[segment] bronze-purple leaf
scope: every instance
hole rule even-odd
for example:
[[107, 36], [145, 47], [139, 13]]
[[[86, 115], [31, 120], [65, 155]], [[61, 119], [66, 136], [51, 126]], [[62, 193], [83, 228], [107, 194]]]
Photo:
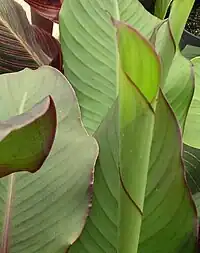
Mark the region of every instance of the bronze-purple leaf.
[[[49, 54], [48, 48], [54, 48], [59, 45], [53, 38], [45, 33], [39, 32], [30, 24], [28, 20], [25, 12], [19, 4], [14, 1], [10, 0], [1, 1], [0, 16], [1, 16], [0, 25], [0, 74], [5, 73], [18, 71], [22, 70], [27, 67], [33, 69], [37, 69], [39, 66], [51, 64], [52, 60], [52, 53]], [[42, 47], [40, 43], [38, 43], [39, 40], [47, 42]], [[50, 46], [48, 45], [53, 44]]]
[[35, 31], [36, 39], [41, 48], [44, 52], [47, 55], [52, 59], [51, 63], [48, 65], [50, 65], [55, 68], [56, 68], [63, 73], [63, 61], [61, 47], [60, 42], [50, 34], [41, 29], [36, 26], [34, 26]]
[[60, 0], [25, 0], [31, 7], [32, 8], [39, 14], [47, 19], [58, 23], [58, 18], [59, 12], [61, 8], [62, 1]]

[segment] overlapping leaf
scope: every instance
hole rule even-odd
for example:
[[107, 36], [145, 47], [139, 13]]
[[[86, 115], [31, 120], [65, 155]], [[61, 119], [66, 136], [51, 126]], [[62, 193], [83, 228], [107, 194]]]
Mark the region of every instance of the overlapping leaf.
[[[119, 124], [116, 120], [116, 129], [118, 126], [120, 130], [119, 139], [119, 167], [120, 187], [119, 208], [118, 247], [119, 252], [126, 252], [128, 253], [137, 252], [141, 227], [145, 194], [151, 147], [155, 118], [154, 111], [155, 103], [160, 84], [161, 76], [160, 62], [158, 57], [155, 52], [151, 47], [134, 29], [127, 25], [118, 21], [113, 21], [117, 29], [117, 34], [120, 58], [119, 65]], [[133, 69], [133, 58], [135, 67]]]
[[35, 69], [42, 65], [49, 65], [54, 59], [53, 58], [52, 52], [53, 48], [56, 54], [60, 51], [58, 42], [55, 39], [44, 32], [39, 30], [35, 28], [30, 25], [25, 12], [19, 4], [12, 0], [0, 0], [0, 73], [13, 72], [21, 70], [27, 67]]
[[[33, 174], [22, 172], [13, 174], [0, 180], [0, 190], [1, 194], [0, 203], [0, 238], [1, 252], [30, 253], [35, 253], [52, 252], [61, 253], [65, 252], [70, 244], [74, 242], [79, 235], [83, 227], [88, 211], [88, 205], [91, 198], [90, 194], [91, 188], [93, 168], [98, 152], [96, 141], [86, 133], [80, 119], [80, 110], [73, 90], [64, 76], [58, 71], [50, 67], [42, 67], [37, 70], [31, 70], [27, 69], [22, 72], [0, 75], [0, 120], [6, 120], [13, 116], [17, 115], [25, 93], [27, 94], [23, 104], [24, 111], [28, 110], [36, 103], [48, 95], [52, 96], [54, 102], [56, 107], [58, 125], [55, 140], [51, 152], [39, 171]], [[37, 141], [32, 139], [32, 143], [23, 148], [29, 149]], [[20, 144], [24, 144], [26, 140], [22, 140]], [[45, 129], [41, 132], [45, 135]], [[9, 149], [4, 151], [9, 152]]]
[[[48, 97], [42, 101], [38, 104], [34, 106], [31, 110], [22, 114], [15, 116], [11, 118], [6, 121], [0, 121], [0, 177], [5, 176], [17, 171], [23, 171], [36, 172], [42, 165], [44, 161], [48, 155], [52, 146], [54, 140], [56, 129], [56, 112], [55, 108], [52, 98]], [[24, 100], [22, 100], [22, 108]]]
[[42, 16], [46, 18], [55, 22], [58, 22], [58, 17], [62, 2], [62, 0], [23, 0], [26, 2], [38, 13]]
[[[149, 100], [152, 104], [147, 103], [152, 86], [155, 88], [155, 83], [144, 89], [143, 82], [147, 74], [151, 82], [159, 69], [151, 67], [149, 59], [144, 60], [151, 55], [152, 49], [147, 54], [148, 43], [145, 51], [143, 42], [138, 43], [137, 33], [135, 33], [135, 40], [132, 44], [129, 40], [132, 37], [123, 35], [122, 44], [120, 48], [120, 53], [124, 78], [120, 79], [119, 106], [115, 104], [101, 125], [96, 135], [100, 145], [100, 154], [96, 166], [93, 205], [92, 210], [80, 239], [70, 248], [69, 252], [95, 253], [138, 252], [142, 253], [150, 252], [175, 253], [179, 252], [192, 253], [196, 252], [196, 237], [197, 229], [195, 208], [185, 181], [183, 164], [181, 156], [182, 148], [180, 130], [173, 112], [161, 92], [156, 100]], [[151, 130], [152, 121], [144, 121], [151, 110], [154, 120], [153, 138], [141, 135]], [[131, 57], [121, 52], [133, 51], [137, 60], [137, 54], [143, 56], [140, 61], [146, 61], [145, 66], [139, 61], [134, 61], [134, 54], [130, 53]], [[141, 188], [146, 190], [144, 204], [144, 214], [142, 206], [144, 195], [140, 195]], [[127, 173], [125, 177], [120, 176], [119, 170], [126, 170]], [[135, 238], [136, 234], [140, 240], [138, 251]], [[148, 179], [143, 169], [148, 163]], [[141, 220], [141, 213], [143, 214], [141, 233], [138, 232]], [[121, 217], [125, 218], [119, 221], [119, 207], [122, 208]], [[136, 85], [126, 86], [134, 80], [138, 82]], [[123, 114], [119, 115], [120, 106], [123, 106]], [[120, 185], [124, 190], [125, 194], [120, 194]], [[127, 196], [126, 201], [121, 202], [121, 198]], [[121, 130], [127, 130], [119, 133], [119, 121]], [[126, 142], [121, 145], [124, 138], [126, 138]], [[150, 161], [148, 151], [150, 146]], [[129, 46], [128, 50], [122, 46]], [[120, 95], [124, 98], [122, 102]], [[179, 225], [184, 223], [184, 227]], [[142, 55], [146, 52], [145, 57]]]

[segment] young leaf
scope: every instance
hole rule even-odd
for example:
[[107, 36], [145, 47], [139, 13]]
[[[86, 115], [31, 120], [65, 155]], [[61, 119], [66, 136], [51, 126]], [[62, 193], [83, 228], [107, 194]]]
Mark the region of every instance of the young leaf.
[[[93, 170], [98, 152], [98, 148], [95, 139], [89, 136], [83, 127], [80, 117], [80, 111], [74, 91], [64, 76], [58, 70], [46, 66], [35, 70], [26, 69], [20, 72], [9, 74], [0, 75], [0, 119], [5, 120], [18, 114], [21, 101], [26, 92], [27, 96], [24, 106], [24, 111], [28, 111], [37, 102], [50, 95], [55, 103], [57, 115], [57, 128], [55, 140], [50, 153], [40, 170], [33, 174], [22, 172], [16, 173], [0, 179], [0, 190], [1, 194], [0, 203], [0, 238], [1, 252], [30, 253], [56, 252], [61, 253], [66, 252], [67, 248], [75, 241], [80, 234], [84, 226], [91, 200], [91, 189]], [[27, 149], [32, 148], [27, 145]]]
[[[145, 97], [150, 104], [155, 100], [158, 90], [160, 84], [161, 76], [161, 71], [160, 60], [156, 53], [151, 46], [136, 30], [124, 23], [118, 21], [114, 21], [114, 24], [117, 29], [117, 36], [120, 59], [120, 62], [122, 69], [126, 75], [130, 78], [130, 82], [133, 82]], [[140, 71], [133, 71], [131, 62], [134, 60], [134, 64], [136, 69], [140, 69]], [[145, 68], [146, 75], [140, 75]], [[137, 48], [137, 50], [134, 49]], [[148, 55], [148, 57], [145, 56]]]
[[[23, 114], [13, 117], [6, 121], [0, 121], [0, 177], [2, 177], [17, 171], [24, 171], [35, 172], [40, 168], [47, 157], [51, 149], [54, 140], [56, 129], [56, 110], [52, 98], [48, 97], [42, 101], [38, 104], [34, 106], [31, 110]], [[22, 103], [24, 102], [22, 99]]]

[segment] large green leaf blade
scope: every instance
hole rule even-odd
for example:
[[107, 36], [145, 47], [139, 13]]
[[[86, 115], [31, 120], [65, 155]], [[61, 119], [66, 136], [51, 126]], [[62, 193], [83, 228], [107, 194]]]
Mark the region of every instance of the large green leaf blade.
[[[196, 252], [196, 235], [197, 231], [196, 222], [197, 219], [195, 207], [190, 195], [184, 176], [184, 169], [182, 161], [182, 143], [180, 131], [178, 124], [173, 112], [161, 92], [156, 100], [155, 117], [153, 140], [151, 141], [151, 132], [152, 122], [148, 124], [149, 128], [145, 133], [149, 133], [146, 147], [142, 139], [142, 132], [144, 135], [145, 124], [137, 125], [137, 113], [147, 109], [148, 102], [143, 93], [143, 105], [136, 100], [130, 88], [124, 94], [124, 105], [127, 97], [127, 107], [123, 107], [126, 112], [124, 115], [119, 115], [119, 108], [115, 105], [102, 123], [96, 134], [100, 147], [100, 154], [96, 165], [94, 191], [93, 206], [85, 227], [81, 236], [72, 246], [69, 251], [71, 253], [80, 252], [84, 253], [123, 252], [137, 252], [144, 253], [148, 252], [177, 253], [177, 252], [192, 253]], [[120, 200], [120, 182], [124, 187], [130, 205], [126, 204], [123, 209], [127, 216], [124, 219], [125, 227], [119, 227]], [[119, 116], [122, 128], [130, 126], [131, 134], [126, 136], [129, 141], [123, 142], [124, 146], [121, 146], [122, 138], [119, 133]], [[127, 60], [133, 67], [133, 72], [139, 71], [141, 75], [145, 75], [145, 68], [139, 69], [140, 65], [134, 62], [134, 58], [125, 59], [124, 57], [123, 61]], [[126, 179], [124, 182], [119, 175], [119, 169], [127, 170]], [[124, 238], [123, 247], [119, 248], [119, 234], [123, 231]], [[134, 87], [139, 87], [136, 93], [138, 98], [141, 94], [140, 87], [137, 83]], [[135, 48], [130, 49], [136, 51], [140, 48], [142, 41], [139, 47], [134, 44]], [[140, 220], [143, 209], [143, 200], [144, 202], [144, 212], [142, 221]], [[122, 116], [132, 120], [123, 122]], [[133, 129], [133, 118], [134, 118], [137, 128]], [[138, 251], [136, 251], [138, 238], [139, 240], [139, 246]], [[131, 77], [125, 74], [128, 79], [130, 84]], [[152, 108], [155, 104], [149, 105], [148, 109]], [[151, 148], [149, 153], [149, 146], [149, 141], [151, 142]], [[150, 155], [150, 160], [148, 165], [148, 155]], [[134, 188], [134, 194], [129, 192]], [[138, 105], [141, 111], [137, 111], [137, 107]], [[138, 191], [141, 191], [140, 200]], [[143, 113], [143, 120], [145, 120], [145, 114]], [[119, 96], [120, 106], [122, 102]], [[144, 188], [146, 188], [145, 197], [144, 194]], [[133, 100], [130, 100], [131, 93]], [[184, 223], [184, 227], [179, 225]], [[153, 86], [158, 84], [152, 83]], [[143, 147], [144, 153], [141, 152]], [[130, 243], [132, 238], [132, 246]]]
[[[49, 96], [37, 104], [29, 111], [11, 118], [6, 121], [0, 122], [0, 177], [2, 177], [17, 171], [24, 171], [35, 172], [40, 168], [47, 157], [51, 149], [54, 139], [56, 131], [56, 112], [53, 100]], [[23, 106], [24, 100], [22, 100], [22, 108]]]
[[87, 214], [90, 197], [93, 169], [98, 151], [96, 141], [87, 134], [80, 119], [80, 111], [75, 94], [67, 80], [61, 73], [54, 69], [49, 67], [42, 67], [35, 71], [27, 69], [21, 72], [9, 74], [1, 75], [0, 98], [0, 118], [5, 121], [10, 117], [17, 115], [21, 100], [25, 92], [27, 92], [27, 98], [24, 107], [24, 111], [28, 110], [36, 103], [48, 95], [52, 96], [56, 106], [58, 126], [54, 143], [50, 153], [47, 159], [39, 171], [33, 174], [23, 172], [19, 173], [13, 174], [0, 180], [0, 189], [1, 193], [0, 206], [0, 224], [1, 246], [4, 253], [6, 248], [11, 252], [19, 253], [48, 252], [63, 253], [78, 237], [84, 225]]
[[158, 20], [147, 12], [138, 1], [126, 0], [102, 0], [104, 1], [95, 0], [91, 1], [87, 0], [65, 0], [62, 6], [60, 14], [60, 26], [61, 42], [63, 54], [65, 74], [74, 87], [80, 104], [83, 117], [83, 123], [92, 134], [97, 128], [116, 98], [117, 92], [117, 61], [115, 31], [110, 19], [110, 15], [116, 19], [120, 19], [131, 24], [145, 35], [150, 37], [153, 27], [157, 24]]

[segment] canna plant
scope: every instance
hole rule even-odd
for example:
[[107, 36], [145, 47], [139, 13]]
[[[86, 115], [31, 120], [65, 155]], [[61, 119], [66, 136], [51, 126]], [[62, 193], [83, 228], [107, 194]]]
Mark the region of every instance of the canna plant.
[[[199, 173], [198, 160], [200, 145], [198, 134], [199, 128], [199, 67], [200, 61], [198, 57], [190, 61], [181, 54], [178, 46], [186, 22], [195, 0], [174, 0], [168, 19], [162, 20], [148, 13], [137, 0], [83, 0], [64, 0], [61, 7], [61, 1], [27, 1], [40, 16], [59, 23], [60, 31], [60, 43], [39, 25], [35, 26], [29, 23], [21, 7], [12, 0], [0, 0], [1, 29], [0, 46], [0, 121], [0, 185], [1, 189], [0, 208], [0, 253], [16, 252], [97, 253], [140, 253], [147, 252], [178, 253], [194, 253], [199, 251], [198, 219], [199, 197]], [[156, 1], [158, 16], [162, 19], [170, 1]], [[64, 64], [64, 75], [61, 73]]]

